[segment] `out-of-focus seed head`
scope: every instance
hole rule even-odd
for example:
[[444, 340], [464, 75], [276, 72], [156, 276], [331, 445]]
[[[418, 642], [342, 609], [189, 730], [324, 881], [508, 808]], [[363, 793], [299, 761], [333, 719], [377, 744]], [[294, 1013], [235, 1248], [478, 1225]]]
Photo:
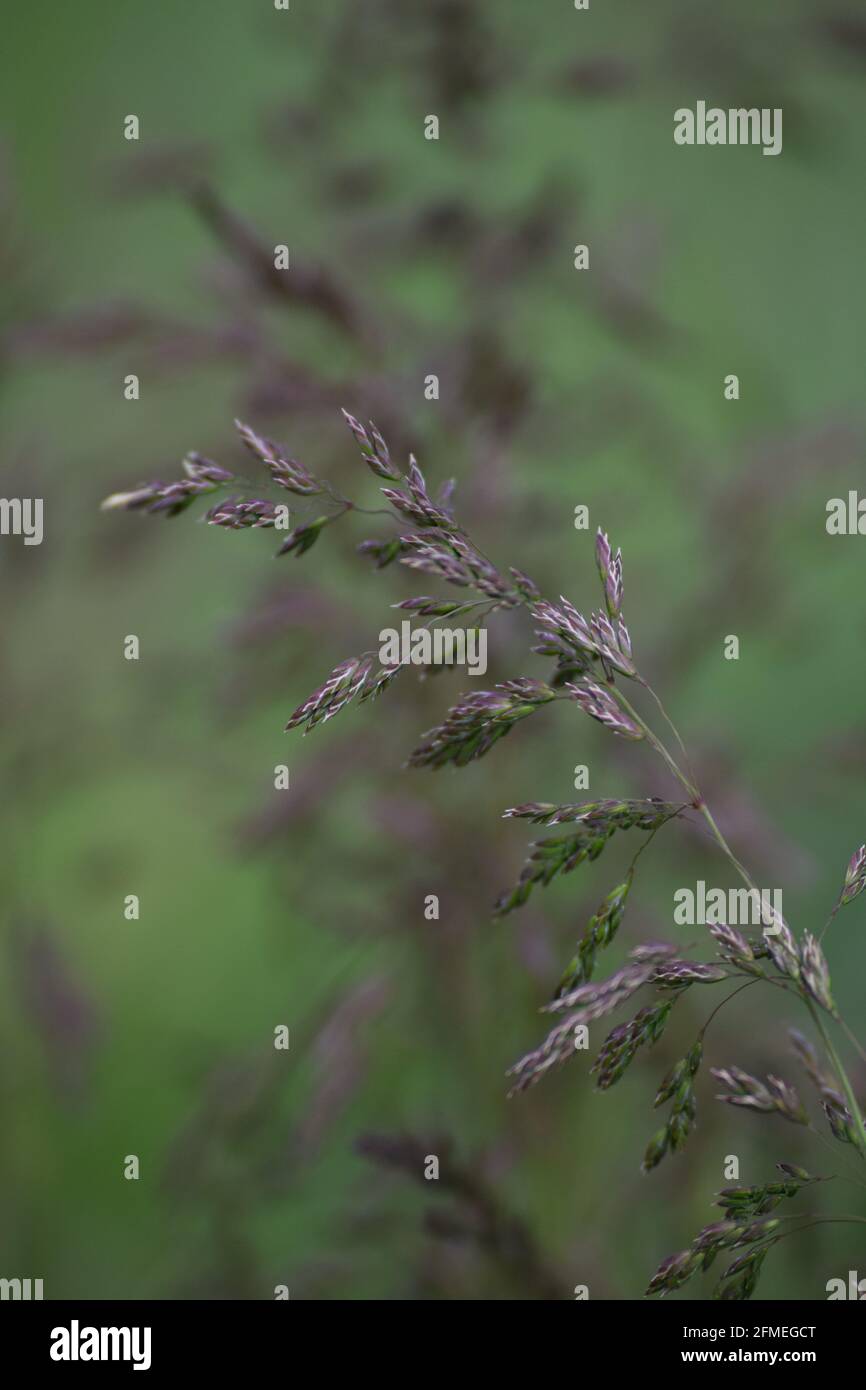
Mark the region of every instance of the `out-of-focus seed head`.
[[623, 591], [621, 550], [613, 554], [607, 535], [599, 527], [596, 537], [596, 560], [603, 588], [608, 617], [612, 620], [618, 619], [621, 615]]
[[840, 905], [848, 904], [861, 893], [866, 885], [866, 845], [861, 845], [854, 853], [849, 862], [840, 899]]
[[307, 552], [318, 540], [323, 529], [336, 518], [332, 515], [322, 515], [308, 522], [303, 523], [294, 528], [287, 536], [278, 550], [277, 555], [294, 553], [299, 557]]
[[275, 484], [297, 495], [306, 496], [319, 495], [326, 491], [324, 485], [303, 465], [285, 455], [277, 444], [263, 436], [237, 418], [234, 423], [244, 445], [268, 469]]
[[462, 766], [482, 756], [519, 721], [533, 713], [542, 705], [556, 698], [554, 691], [543, 682], [524, 677], [501, 683], [492, 691], [478, 691], [467, 694], [449, 710], [445, 719], [440, 725], [426, 732], [424, 740], [410, 755], [409, 766], [437, 769], [451, 763]]
[[720, 949], [719, 953], [722, 957], [740, 965], [750, 963], [754, 960], [754, 954], [748, 939], [736, 927], [720, 924], [714, 924], [707, 927], [718, 944]]
[[768, 909], [773, 915], [773, 920], [761, 935], [770, 957], [781, 973], [796, 981], [800, 976], [800, 955], [793, 935], [782, 917], [772, 908]]
[[856, 1145], [857, 1139], [852, 1115], [841, 1098], [831, 1097], [826, 1094], [822, 1102], [822, 1106], [833, 1136], [839, 1141]]
[[652, 1278], [645, 1294], [651, 1296], [658, 1294], [662, 1296], [682, 1286], [696, 1272], [701, 1262], [695, 1251], [690, 1249], [676, 1253], [662, 1261]]
[[359, 657], [347, 659], [339, 664], [323, 684], [319, 687], [295, 710], [285, 727], [289, 730], [304, 724], [306, 733], [334, 716], [356, 697], [362, 702], [374, 699], [389, 685], [402, 668], [398, 666], [382, 667], [374, 655], [368, 652]]
[[373, 473], [382, 478], [398, 481], [401, 474], [391, 460], [387, 445], [374, 424], [370, 422], [368, 431], [357, 419], [344, 409], [342, 413], [347, 424], [359, 445], [363, 458]]
[[793, 1123], [808, 1125], [808, 1116], [795, 1089], [780, 1079], [771, 1075], [763, 1082], [736, 1067], [726, 1069], [714, 1068], [710, 1072], [720, 1083], [728, 1088], [728, 1093], [723, 1093], [715, 1097], [720, 1101], [758, 1113], [778, 1113]]
[[585, 712], [623, 738], [637, 741], [644, 737], [643, 731], [619, 705], [608, 690], [588, 680], [577, 683], [566, 683], [565, 687]]
[[805, 933], [800, 952], [802, 984], [814, 1000], [832, 1015], [836, 1016], [836, 1007], [832, 997], [829, 970], [825, 956], [816, 938], [810, 933]]

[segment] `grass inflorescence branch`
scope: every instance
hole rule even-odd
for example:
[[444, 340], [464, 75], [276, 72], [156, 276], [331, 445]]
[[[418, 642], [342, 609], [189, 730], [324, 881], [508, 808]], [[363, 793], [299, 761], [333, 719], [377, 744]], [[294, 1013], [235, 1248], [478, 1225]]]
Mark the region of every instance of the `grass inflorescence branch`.
[[[692, 813], [701, 817], [709, 837], [750, 892], [758, 894], [753, 877], [734, 853], [708, 805], [681, 737], [656, 693], [641, 674], [624, 614], [623, 559], [600, 528], [595, 539], [595, 559], [601, 586], [601, 607], [585, 616], [567, 597], [547, 598], [519, 566], [498, 567], [455, 519], [453, 479], [433, 494], [415, 457], [402, 469], [376, 426], [343, 412], [367, 470], [377, 479], [395, 533], [363, 540], [357, 548], [379, 571], [398, 566], [463, 591], [458, 600], [435, 594], [405, 597], [392, 606], [432, 623], [483, 607], [485, 618], [500, 609], [524, 610], [537, 638], [531, 653], [553, 663], [546, 679], [522, 674], [461, 696], [408, 756], [414, 768], [461, 767], [486, 755], [505, 735], [552, 703], [567, 702], [619, 738], [643, 744], [655, 753], [685, 799], [599, 800], [564, 805], [540, 801], [509, 807], [504, 816], [559, 831], [534, 842], [517, 884], [498, 898], [494, 911], [500, 918], [525, 905], [533, 891], [598, 858], [617, 832], [638, 831], [645, 836], [626, 874], [608, 891], [589, 920], [544, 1010], [558, 1019], [545, 1038], [510, 1067], [511, 1095], [524, 1091], [583, 1052], [589, 1025], [604, 1019], [608, 1028], [592, 1067], [598, 1089], [607, 1092], [673, 1023], [675, 1004], [686, 992], [732, 981], [737, 988], [723, 999], [657, 1089], [654, 1104], [670, 1107], [664, 1124], [649, 1141], [641, 1166], [646, 1173], [684, 1146], [695, 1125], [708, 1022], [745, 985], [779, 988], [806, 1009], [818, 1046], [794, 1030], [792, 1046], [814, 1087], [828, 1133], [820, 1134], [794, 1086], [772, 1073], [761, 1079], [732, 1063], [707, 1069], [722, 1089], [717, 1098], [728, 1107], [779, 1117], [866, 1160], [866, 1135], [862, 1107], [827, 1025], [839, 1026], [860, 1047], [835, 1002], [822, 940], [831, 922], [866, 889], [866, 846], [851, 855], [834, 908], [821, 932], [805, 931], [799, 939], [774, 908], [758, 936], [748, 936], [734, 924], [715, 923], [707, 931], [706, 946], [716, 952], [716, 960], [688, 959], [670, 942], [648, 942], [631, 948], [624, 960], [601, 980], [595, 979], [600, 952], [612, 949], [634, 890], [637, 860], [663, 826]], [[244, 446], [263, 467], [277, 498], [244, 496], [242, 479], [198, 453], [186, 455], [178, 480], [146, 482], [106, 498], [103, 508], [177, 517], [202, 497], [211, 497], [207, 523], [230, 530], [287, 528], [286, 492], [317, 510], [289, 532], [277, 553], [307, 554], [328, 526], [353, 514], [380, 515], [357, 505], [282, 448], [242, 422], [235, 422]], [[780, 1162], [781, 1181], [722, 1190], [718, 1198], [726, 1217], [701, 1230], [689, 1247], [660, 1264], [647, 1293], [672, 1293], [727, 1251], [735, 1255], [717, 1282], [715, 1297], [738, 1300], [753, 1296], [766, 1256], [785, 1232], [768, 1212], [819, 1181], [802, 1169]], [[355, 701], [363, 704], [385, 691], [400, 670], [368, 650], [338, 664], [324, 682], [296, 708], [286, 726], [310, 731]], [[678, 750], [675, 755], [625, 690], [651, 697]], [[608, 1019], [645, 991], [652, 995], [630, 1018], [609, 1028]]]

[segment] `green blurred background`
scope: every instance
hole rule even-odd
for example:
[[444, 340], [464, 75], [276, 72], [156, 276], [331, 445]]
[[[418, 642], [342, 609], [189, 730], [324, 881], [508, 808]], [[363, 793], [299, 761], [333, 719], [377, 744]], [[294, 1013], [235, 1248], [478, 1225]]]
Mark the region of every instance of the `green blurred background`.
[[[249, 471], [230, 424], [240, 414], [369, 508], [378, 503], [338, 407], [377, 420], [399, 457], [413, 448], [434, 484], [456, 475], [458, 513], [487, 552], [583, 607], [596, 603], [591, 535], [572, 526], [579, 502], [625, 551], [626, 610], [637, 654], [687, 738], [718, 819], [762, 886], [782, 888], [794, 928], [821, 925], [866, 825], [862, 787], [865, 607], [861, 539], [827, 537], [824, 506], [863, 478], [862, 368], [866, 27], [850, 3], [598, 3], [582, 14], [567, 0], [297, 0], [282, 14], [267, 0], [80, 0], [73, 6], [17, 2], [6, 9], [2, 111], [2, 495], [45, 498], [45, 543], [2, 540], [1, 754], [3, 771], [0, 1274], [44, 1278], [46, 1298], [270, 1298], [279, 1283], [301, 1298], [524, 1298], [538, 1288], [448, 1213], [450, 1200], [359, 1153], [359, 1135], [417, 1135], [422, 1152], [449, 1153], [519, 1221], [565, 1298], [582, 1282], [594, 1298], [639, 1298], [656, 1264], [710, 1220], [726, 1154], [739, 1155], [743, 1181], [769, 1179], [774, 1161], [831, 1162], [790, 1127], [716, 1106], [708, 1073], [699, 1078], [700, 1126], [684, 1152], [641, 1178], [655, 1084], [693, 1038], [716, 996], [688, 997], [665, 1038], [610, 1095], [596, 1095], [582, 1060], [508, 1102], [504, 1069], [544, 1034], [539, 1014], [586, 920], [631, 857], [627, 838], [499, 924], [489, 906], [517, 873], [531, 831], [499, 817], [508, 804], [574, 800], [573, 767], [589, 764], [592, 795], [671, 794], [648, 751], [607, 739], [569, 706], [542, 712], [480, 762], [455, 774], [405, 771], [405, 756], [465, 686], [460, 674], [410, 681], [304, 739], [281, 731], [289, 714], [341, 659], [371, 646], [396, 600], [428, 588], [355, 555], [366, 517], [329, 530], [309, 556], [273, 561], [273, 537], [98, 511], [106, 492], [177, 472], [188, 448]], [[703, 840], [672, 826], [644, 859], [613, 961], [639, 939], [669, 935], [674, 888], [730, 880]], [[827, 1279], [865, 1265], [857, 1228], [819, 1226], [768, 1260], [761, 1295], [821, 1299]], [[786, 1049], [784, 997], [757, 1006], [748, 992], [713, 1025], [709, 1061], [797, 1078]], [[672, 111], [697, 102], [784, 108], [784, 150], [677, 148]], [[266, 246], [289, 245], [294, 275], [326, 290], [303, 303], [260, 282], [220, 231], [231, 214]], [[857, 903], [829, 938], [836, 998], [855, 1029], [866, 1005], [864, 916]], [[546, 673], [523, 619], [493, 621], [489, 680]], [[854, 1210], [859, 1196], [827, 1190], [821, 1210]], [[273, 792], [276, 763], [291, 767], [291, 791]], [[574, 271], [574, 244], [590, 245], [590, 271]], [[440, 894], [441, 920], [424, 921], [425, 894]], [[738, 373], [742, 399], [724, 401], [723, 378]], [[726, 634], [740, 635], [740, 661], [722, 659]], [[291, 1027], [289, 1053], [271, 1047], [276, 1025]], [[126, 114], [140, 116], [141, 140], [123, 140]], [[140, 401], [122, 397], [128, 372], [141, 377]], [[139, 663], [122, 659], [128, 633], [141, 639]], [[123, 919], [128, 893], [141, 896], [141, 920]], [[124, 1180], [125, 1155], [140, 1156], [141, 1179]], [[429, 372], [440, 375], [441, 400], [423, 398]], [[429, 113], [440, 116], [439, 142], [422, 138]]]

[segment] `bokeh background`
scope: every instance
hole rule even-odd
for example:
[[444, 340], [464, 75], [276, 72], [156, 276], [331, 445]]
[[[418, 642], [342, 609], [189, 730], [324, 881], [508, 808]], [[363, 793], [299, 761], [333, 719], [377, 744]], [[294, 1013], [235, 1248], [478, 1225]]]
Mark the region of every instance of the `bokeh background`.
[[[588, 917], [630, 859], [628, 837], [497, 924], [489, 907], [518, 872], [532, 829], [499, 817], [517, 801], [573, 801], [573, 767], [589, 764], [592, 795], [671, 794], [647, 750], [613, 741], [568, 705], [542, 712], [469, 769], [434, 774], [404, 770], [406, 754], [467, 684], [460, 673], [400, 681], [378, 704], [348, 711], [307, 739], [281, 732], [287, 716], [341, 659], [369, 647], [399, 598], [427, 590], [395, 567], [376, 574], [354, 546], [378, 530], [372, 517], [343, 522], [302, 559], [273, 560], [273, 536], [97, 510], [104, 494], [151, 477], [174, 477], [188, 448], [249, 472], [230, 422], [245, 417], [368, 507], [378, 503], [338, 407], [375, 419], [400, 457], [413, 448], [434, 484], [456, 475], [458, 512], [485, 550], [583, 607], [596, 602], [591, 536], [572, 527], [579, 502], [625, 551], [626, 610], [639, 657], [689, 742], [717, 817], [761, 885], [783, 888], [787, 918], [797, 930], [823, 923], [849, 854], [865, 838], [863, 539], [825, 535], [825, 502], [863, 484], [865, 24], [853, 3], [626, 1], [576, 13], [569, 0], [294, 0], [287, 14], [263, 0], [81, 0], [70, 6], [16, 3], [6, 9], [2, 84], [2, 495], [45, 498], [45, 543], [1, 542], [0, 753], [3, 769], [0, 1274], [44, 1278], [46, 1298], [269, 1298], [284, 1283], [294, 1298], [502, 1299], [562, 1295], [587, 1282], [593, 1298], [639, 1298], [656, 1264], [710, 1220], [726, 1154], [739, 1155], [743, 1181], [769, 1179], [777, 1159], [833, 1165], [792, 1127], [718, 1106], [706, 1070], [699, 1080], [700, 1125], [685, 1151], [642, 1178], [655, 1085], [692, 1040], [717, 995], [693, 989], [661, 1043], [608, 1095], [595, 1094], [584, 1058], [508, 1102], [504, 1069], [544, 1035], [540, 1014]], [[703, 838], [671, 826], [645, 858], [611, 964], [639, 939], [669, 935], [675, 887], [732, 881]], [[798, 1079], [786, 1045], [787, 1001], [745, 993], [712, 1026], [709, 1061]], [[822, 1299], [826, 1280], [865, 1265], [857, 1227], [822, 1226], [786, 1243], [764, 1269], [763, 1296]], [[671, 113], [694, 102], [784, 108], [784, 153], [675, 147]], [[834, 926], [830, 952], [836, 998], [855, 1028], [866, 1007], [866, 928], [857, 903]], [[546, 673], [521, 617], [493, 622], [488, 680]], [[289, 288], [262, 274], [257, 247], [291, 246]], [[822, 1212], [861, 1210], [857, 1189], [821, 1189]], [[404, 1172], [431, 1151], [444, 1160], [438, 1188]], [[290, 765], [291, 791], [273, 791], [274, 764]], [[291, 1027], [291, 1051], [274, 1053], [273, 1028]], [[424, 920], [425, 894], [440, 894], [441, 920]], [[722, 399], [727, 373], [740, 375], [741, 400]], [[722, 659], [726, 634], [740, 635], [740, 661]], [[140, 401], [122, 398], [128, 372], [141, 376]], [[141, 140], [122, 139], [126, 114], [140, 116]], [[592, 268], [575, 272], [573, 246], [586, 242]], [[139, 663], [122, 659], [127, 633], [141, 639]], [[424, 400], [424, 376], [440, 375], [441, 400]], [[125, 1155], [140, 1156], [141, 1180], [123, 1179]], [[126, 894], [140, 895], [141, 920], [124, 920]], [[440, 116], [439, 142], [422, 138], [429, 113]]]

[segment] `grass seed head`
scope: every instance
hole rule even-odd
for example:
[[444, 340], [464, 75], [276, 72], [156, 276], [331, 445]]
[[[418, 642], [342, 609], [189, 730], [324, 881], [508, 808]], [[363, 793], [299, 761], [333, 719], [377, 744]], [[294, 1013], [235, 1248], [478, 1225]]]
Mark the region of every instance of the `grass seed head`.
[[791, 1122], [801, 1125], [809, 1125], [808, 1116], [795, 1089], [780, 1079], [769, 1074], [764, 1083], [736, 1066], [727, 1069], [713, 1068], [710, 1073], [729, 1090], [715, 1097], [720, 1101], [758, 1113], [777, 1113]]
[[813, 999], [835, 1018], [837, 1011], [832, 997], [829, 970], [825, 956], [817, 940], [812, 934], [807, 932], [804, 936], [800, 952], [802, 984]]
[[866, 845], [861, 845], [854, 853], [849, 861], [839, 904], [844, 905], [854, 900], [863, 890], [866, 885]]

